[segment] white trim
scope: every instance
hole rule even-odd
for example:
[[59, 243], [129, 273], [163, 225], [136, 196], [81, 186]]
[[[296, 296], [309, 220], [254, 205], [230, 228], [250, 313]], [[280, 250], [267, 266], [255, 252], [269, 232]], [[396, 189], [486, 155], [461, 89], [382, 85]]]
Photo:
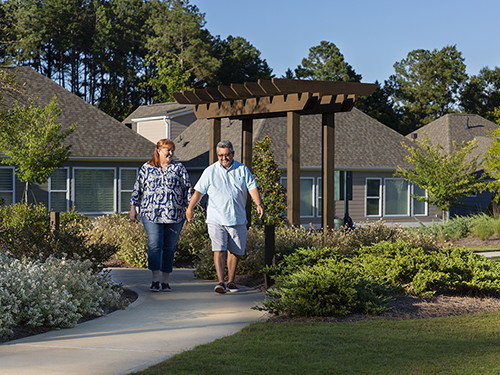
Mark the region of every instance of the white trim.
[[[382, 185], [382, 178], [378, 177], [365, 177], [365, 203], [364, 201], [365, 207], [365, 217], [382, 217], [382, 202], [383, 198], [382, 193], [383, 192]], [[368, 180], [378, 180], [379, 184], [379, 189], [378, 196], [368, 196]], [[378, 199], [378, 212], [380, 212], [376, 215], [369, 215], [367, 211], [368, 207], [367, 202], [368, 199]]]
[[52, 209], [51, 197], [51, 193], [64, 192], [66, 193], [66, 207], [65, 211], [69, 211], [70, 197], [70, 190], [69, 167], [64, 167], [62, 168], [57, 168], [54, 170], [58, 169], [62, 169], [66, 170], [66, 189], [64, 190], [52, 190], [51, 187], [51, 182], [52, 178], [53, 177], [49, 176], [48, 183], [48, 203], [49, 211], [53, 210]]
[[[428, 215], [428, 202], [420, 202], [418, 203], [424, 203], [424, 209], [425, 213], [421, 214], [415, 214], [414, 210], [414, 206], [415, 202], [419, 202], [413, 197], [409, 197], [411, 198], [411, 210], [412, 216], [419, 217], [429, 216]], [[416, 185], [412, 183], [411, 189], [411, 193], [414, 195], [415, 195], [414, 190], [415, 186]], [[428, 195], [428, 191], [426, 189], [422, 189], [425, 191], [425, 197], [429, 196]]]
[[121, 213], [125, 213], [128, 211], [121, 211], [122, 203], [122, 193], [129, 193], [133, 192], [133, 187], [132, 185], [132, 189], [122, 189], [122, 171], [125, 170], [134, 170], [136, 173], [136, 177], [139, 169], [135, 167], [120, 167], [119, 170], [119, 177], [118, 184], [119, 182], [118, 197], [118, 209], [119, 209]]

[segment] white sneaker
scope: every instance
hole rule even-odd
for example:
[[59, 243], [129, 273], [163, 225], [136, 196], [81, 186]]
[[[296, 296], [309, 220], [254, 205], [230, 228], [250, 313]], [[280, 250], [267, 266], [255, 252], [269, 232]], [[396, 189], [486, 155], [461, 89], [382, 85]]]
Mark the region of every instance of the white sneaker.
[[223, 282], [219, 283], [219, 284], [215, 286], [214, 291], [217, 293], [223, 294], [226, 293], [226, 288], [224, 284], [224, 282]]

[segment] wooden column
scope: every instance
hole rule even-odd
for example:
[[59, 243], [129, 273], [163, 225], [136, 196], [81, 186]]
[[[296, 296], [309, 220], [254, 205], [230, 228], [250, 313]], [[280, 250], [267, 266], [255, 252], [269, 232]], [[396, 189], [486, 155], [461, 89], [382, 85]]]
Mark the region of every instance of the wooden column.
[[[252, 155], [253, 133], [253, 119], [242, 119], [242, 163], [246, 165], [252, 173]], [[250, 196], [248, 196], [246, 208], [247, 222], [247, 226], [251, 226], [251, 214], [252, 200]]]
[[287, 115], [287, 222], [288, 226], [300, 226], [300, 115], [294, 112], [288, 112]]
[[333, 229], [334, 227], [335, 206], [334, 197], [334, 160], [335, 132], [334, 113], [323, 113], [322, 116], [322, 227], [325, 232], [329, 229]]
[[217, 154], [216, 145], [220, 142], [221, 138], [221, 118], [211, 118], [210, 121], [209, 144], [209, 165], [214, 163], [218, 161]]

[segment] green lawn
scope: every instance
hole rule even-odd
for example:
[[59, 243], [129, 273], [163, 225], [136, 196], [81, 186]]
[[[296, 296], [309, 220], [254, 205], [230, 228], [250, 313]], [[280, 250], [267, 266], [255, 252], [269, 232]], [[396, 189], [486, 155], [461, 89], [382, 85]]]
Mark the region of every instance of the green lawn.
[[379, 320], [348, 323], [254, 323], [235, 334], [195, 348], [175, 356], [138, 374], [287, 374], [467, 374], [500, 374], [500, 362], [498, 355], [500, 339], [500, 311], [455, 317], [396, 321]]

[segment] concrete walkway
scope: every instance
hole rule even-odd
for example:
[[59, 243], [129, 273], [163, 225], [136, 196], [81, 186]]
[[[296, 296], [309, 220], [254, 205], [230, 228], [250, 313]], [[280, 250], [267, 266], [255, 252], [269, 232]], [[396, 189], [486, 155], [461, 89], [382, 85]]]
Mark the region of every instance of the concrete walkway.
[[79, 324], [75, 328], [59, 330], [8, 342], [0, 345], [0, 375], [42, 375], [46, 374], [99, 375], [108, 375], [125, 374], [143, 369], [168, 358], [173, 355], [238, 331], [245, 326], [260, 319], [265, 313], [250, 309], [265, 299], [263, 293], [241, 285], [238, 293], [217, 294], [213, 290], [216, 282], [196, 279], [191, 269], [175, 269], [170, 278], [171, 292], [150, 292], [151, 271], [140, 269], [114, 268], [111, 273], [114, 281], [121, 284], [139, 293], [139, 298], [125, 310], [117, 311], [103, 317]]

